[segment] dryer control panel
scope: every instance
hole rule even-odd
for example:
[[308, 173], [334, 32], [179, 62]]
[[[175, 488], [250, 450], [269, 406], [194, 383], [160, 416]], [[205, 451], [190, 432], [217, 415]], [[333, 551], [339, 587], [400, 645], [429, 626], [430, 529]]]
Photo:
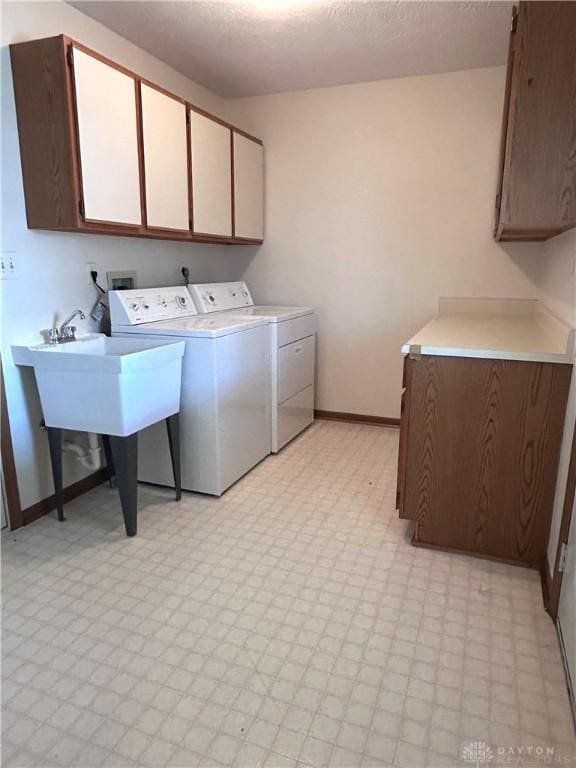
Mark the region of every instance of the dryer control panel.
[[185, 287], [169, 287], [165, 288], [138, 289], [115, 291], [109, 291], [110, 313], [112, 326], [127, 325], [134, 325], [149, 322], [153, 322], [197, 315], [197, 311], [191, 298]]
[[192, 297], [197, 308], [200, 313], [208, 313], [217, 311], [232, 310], [255, 305], [245, 282], [229, 282], [227, 283], [197, 284], [192, 284], [188, 285], [188, 289]]

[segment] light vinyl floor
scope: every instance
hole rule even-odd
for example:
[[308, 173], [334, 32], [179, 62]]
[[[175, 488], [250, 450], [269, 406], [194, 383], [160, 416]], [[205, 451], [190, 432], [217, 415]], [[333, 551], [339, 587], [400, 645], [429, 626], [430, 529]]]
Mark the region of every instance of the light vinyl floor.
[[[138, 537], [125, 538], [117, 493], [104, 485], [67, 506], [65, 524], [51, 516], [3, 537], [3, 759], [3, 766], [278, 766], [414, 766], [544, 764], [538, 749], [554, 750], [555, 762], [576, 765], [576, 746], [556, 633], [543, 607], [538, 573], [520, 568], [411, 547], [394, 508], [398, 432], [390, 429], [318, 421], [279, 455], [268, 458], [220, 499], [188, 494], [177, 505], [168, 490], [141, 485]], [[472, 742], [481, 750], [486, 762], [465, 761], [461, 750]]]

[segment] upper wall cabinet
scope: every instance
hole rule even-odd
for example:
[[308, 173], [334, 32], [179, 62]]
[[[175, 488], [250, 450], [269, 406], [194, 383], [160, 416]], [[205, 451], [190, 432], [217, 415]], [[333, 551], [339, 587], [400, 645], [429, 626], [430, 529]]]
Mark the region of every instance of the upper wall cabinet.
[[231, 129], [224, 124], [196, 111], [190, 111], [191, 174], [193, 209], [193, 232], [200, 234], [232, 236], [232, 176], [231, 153]]
[[234, 131], [233, 136], [234, 180], [234, 234], [236, 238], [251, 240], [262, 240], [264, 235], [264, 202], [263, 147], [261, 142]]
[[[262, 159], [254, 165], [245, 151], [239, 147], [236, 174], [233, 169], [232, 133], [262, 153], [261, 143], [229, 125], [72, 40], [63, 35], [10, 46], [28, 227], [33, 228], [222, 243], [262, 242]], [[240, 217], [234, 232], [234, 207]]]
[[137, 85], [134, 78], [76, 47], [72, 47], [73, 76], [83, 211], [85, 221], [108, 222], [139, 226], [142, 222], [140, 191], [141, 187], [139, 163], [137, 106]]
[[497, 240], [546, 240], [576, 226], [576, 2], [531, 1], [521, 3], [513, 18], [503, 122], [500, 187], [496, 200], [496, 219], [495, 236]]
[[150, 85], [141, 83], [142, 130], [145, 186], [146, 220], [148, 228], [185, 231], [189, 229], [188, 155], [186, 105], [182, 102]]

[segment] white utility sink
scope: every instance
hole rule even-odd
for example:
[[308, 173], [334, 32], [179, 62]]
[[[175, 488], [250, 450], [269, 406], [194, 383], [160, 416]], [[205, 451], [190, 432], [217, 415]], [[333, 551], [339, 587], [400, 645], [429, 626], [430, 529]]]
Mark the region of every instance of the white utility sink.
[[13, 361], [19, 366], [30, 366], [34, 368], [46, 426], [120, 436], [127, 436], [180, 411], [181, 369], [185, 343], [181, 341], [162, 341], [107, 337], [102, 334], [91, 334], [63, 344], [44, 344], [36, 346], [12, 346]]

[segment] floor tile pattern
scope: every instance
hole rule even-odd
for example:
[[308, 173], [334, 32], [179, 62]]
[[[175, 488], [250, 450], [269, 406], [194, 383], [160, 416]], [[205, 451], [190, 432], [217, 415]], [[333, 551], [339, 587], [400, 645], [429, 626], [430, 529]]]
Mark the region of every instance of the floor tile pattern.
[[361, 766], [448, 766], [494, 764], [543, 764], [538, 749], [553, 750], [556, 761], [576, 765], [576, 745], [555, 631], [543, 609], [537, 572], [409, 546], [406, 526], [394, 511], [397, 430], [319, 421], [279, 455], [268, 458], [220, 499], [188, 494], [176, 505], [167, 490], [141, 485], [138, 537], [125, 538], [116, 491], [103, 486], [68, 505], [65, 524], [48, 516], [26, 528], [3, 536], [3, 766], [299, 766], [355, 768]]

